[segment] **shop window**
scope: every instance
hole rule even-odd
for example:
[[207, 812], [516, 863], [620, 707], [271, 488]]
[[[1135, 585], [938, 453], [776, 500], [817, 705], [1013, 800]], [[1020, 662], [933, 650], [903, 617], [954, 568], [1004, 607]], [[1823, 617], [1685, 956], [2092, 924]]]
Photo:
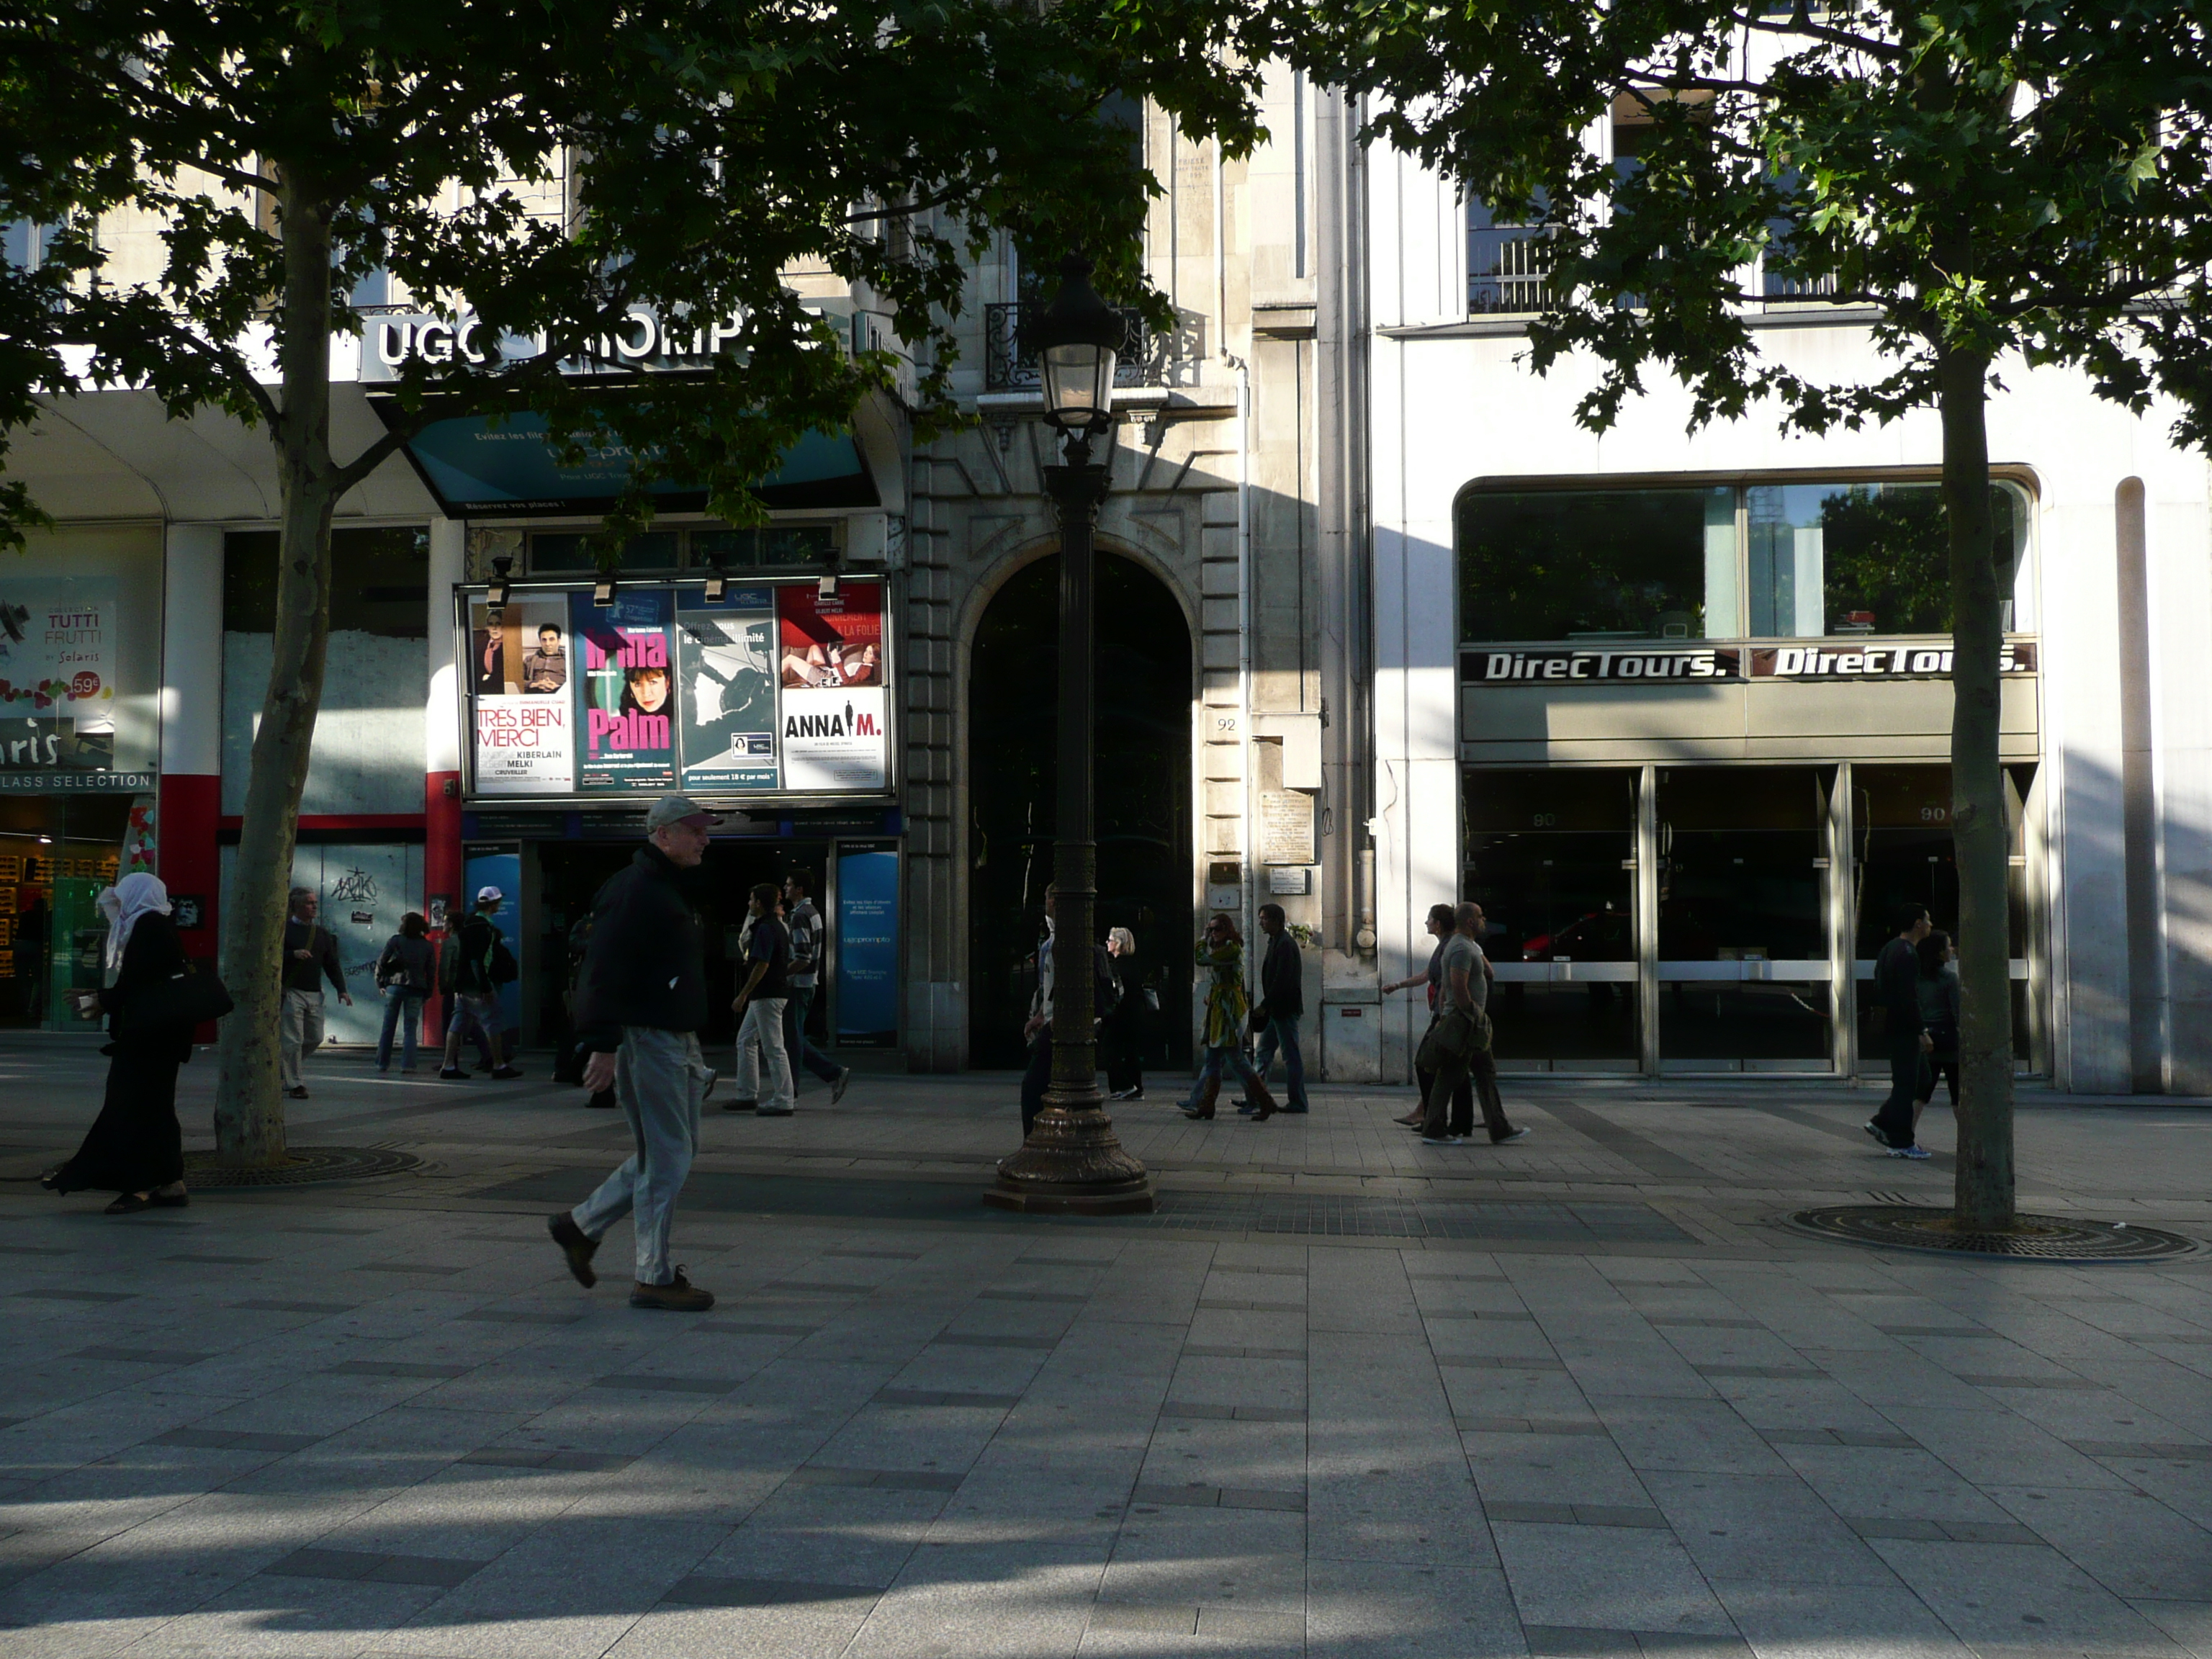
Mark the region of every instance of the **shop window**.
[[[1755, 637], [1818, 637], [1827, 634], [1948, 634], [1952, 622], [1948, 530], [1939, 486], [1933, 483], [1814, 483], [1753, 486], [1746, 491], [1749, 634]], [[2025, 498], [2015, 486], [2000, 483], [1990, 490], [2000, 586], [2008, 587], [2026, 538]]]
[[1708, 611], [1734, 617], [1735, 491], [1731, 488], [1486, 493], [1464, 495], [1459, 507], [1461, 633], [1466, 641], [1699, 638], [1708, 635]]
[[[1468, 491], [1456, 507], [1461, 640], [1467, 642], [1818, 637], [1856, 635], [1942, 635], [1951, 631], [1948, 533], [1939, 486], [1931, 483], [1814, 483], [1650, 489]], [[2007, 630], [2033, 629], [2029, 496], [2014, 483], [1991, 486], [1993, 534]]]
[[[422, 526], [333, 530], [330, 627], [333, 633], [356, 632], [391, 638], [422, 639], [427, 636], [428, 562], [428, 530]], [[272, 531], [232, 532], [225, 537], [224, 625], [225, 633], [264, 635], [274, 632], [278, 574], [279, 533]]]
[[[715, 524], [648, 531], [632, 538], [624, 550], [620, 566], [626, 573], [646, 574], [707, 570], [718, 567], [727, 572], [804, 572], [831, 569], [836, 565], [837, 526], [825, 522], [737, 529]], [[588, 532], [566, 531], [532, 533], [529, 539], [529, 572], [538, 576], [589, 575], [598, 569], [588, 547]]]
[[[588, 545], [588, 532], [533, 533], [529, 541], [529, 569], [535, 575], [593, 574], [599, 568]], [[679, 533], [673, 530], [645, 532], [631, 538], [623, 550], [620, 566], [624, 571], [640, 573], [672, 571], [680, 566]]]
[[750, 529], [702, 529], [690, 532], [690, 565], [696, 569], [716, 564], [731, 572], [750, 570], [771, 571], [827, 569], [836, 563], [836, 536], [832, 526], [820, 525], [778, 525]]

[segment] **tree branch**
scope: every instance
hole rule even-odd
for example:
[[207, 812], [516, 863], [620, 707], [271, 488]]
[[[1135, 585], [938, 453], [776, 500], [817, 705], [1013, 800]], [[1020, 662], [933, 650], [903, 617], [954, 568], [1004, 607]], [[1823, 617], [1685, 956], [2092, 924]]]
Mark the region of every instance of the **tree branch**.
[[1907, 49], [1896, 43], [1874, 40], [1812, 22], [1802, 9], [1786, 21], [1776, 22], [1749, 12], [1734, 14], [1734, 21], [1748, 31], [1809, 38], [1893, 62], [1906, 62], [1911, 56]]

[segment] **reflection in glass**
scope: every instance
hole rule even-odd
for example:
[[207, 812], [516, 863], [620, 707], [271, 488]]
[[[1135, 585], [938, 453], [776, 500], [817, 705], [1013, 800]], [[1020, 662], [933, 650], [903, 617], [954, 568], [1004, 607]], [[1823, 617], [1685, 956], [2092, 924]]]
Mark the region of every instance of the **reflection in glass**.
[[1742, 964], [1821, 961], [1828, 955], [1823, 847], [1827, 781], [1821, 768], [1739, 768], [1662, 769], [1657, 804], [1661, 853], [1658, 952], [1662, 979], [1660, 1029], [1661, 1058], [1732, 1062], [1825, 1059], [1832, 1054], [1832, 991], [1828, 978], [1767, 981], [1764, 968], [1715, 969], [1712, 978], [1692, 977], [1698, 963]]
[[1632, 972], [1619, 979], [1553, 982], [1526, 964], [1632, 964], [1636, 956], [1633, 925], [1635, 775], [1624, 769], [1469, 773], [1466, 775], [1466, 895], [1484, 906], [1491, 931], [1484, 946], [1501, 971], [1493, 994], [1496, 1054], [1501, 1061], [1632, 1061], [1639, 1052], [1637, 988]]
[[[1951, 623], [1948, 532], [1938, 485], [1919, 483], [1806, 483], [1753, 486], [1747, 492], [1749, 631], [1753, 637], [1810, 637], [1846, 634], [1948, 633]], [[2008, 588], [2025, 539], [2026, 517], [2017, 489], [1999, 483], [1990, 491], [2001, 586]]]
[[1734, 629], [1733, 562], [1735, 491], [1729, 488], [1649, 490], [1512, 492], [1469, 494], [1458, 505], [1462, 633], [1464, 641], [1704, 638], [1714, 599], [1709, 588], [1709, 544], [1716, 539], [1729, 550], [1721, 572], [1729, 580], [1717, 629], [1724, 634]]

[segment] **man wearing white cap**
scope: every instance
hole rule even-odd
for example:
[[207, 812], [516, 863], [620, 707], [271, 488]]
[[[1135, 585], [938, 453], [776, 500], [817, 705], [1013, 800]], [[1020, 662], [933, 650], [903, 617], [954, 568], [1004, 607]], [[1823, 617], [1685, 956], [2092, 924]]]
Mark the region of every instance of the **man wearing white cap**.
[[493, 1067], [491, 1076], [502, 1081], [522, 1077], [522, 1072], [501, 1060], [501, 1039], [504, 1022], [501, 1008], [500, 988], [515, 976], [515, 966], [492, 920], [503, 903], [504, 895], [497, 886], [486, 885], [477, 891], [475, 906], [447, 941], [441, 959], [441, 989], [449, 996], [444, 1059], [440, 1076], [447, 1080], [466, 1080], [459, 1061], [465, 1034], [473, 1026]]
[[702, 1104], [713, 1075], [703, 1062], [697, 1035], [708, 1012], [703, 925], [691, 889], [717, 817], [684, 795], [662, 796], [647, 815], [647, 842], [599, 893], [574, 1003], [579, 1046], [588, 1056], [582, 1082], [593, 1091], [613, 1088], [633, 1132], [636, 1151], [581, 1205], [550, 1218], [549, 1228], [573, 1275], [587, 1288], [597, 1282], [591, 1259], [605, 1232], [626, 1213], [632, 1218], [636, 1257], [633, 1308], [702, 1312], [714, 1303], [711, 1293], [689, 1284], [682, 1267], [669, 1264], [669, 1238], [675, 1206], [697, 1148]]

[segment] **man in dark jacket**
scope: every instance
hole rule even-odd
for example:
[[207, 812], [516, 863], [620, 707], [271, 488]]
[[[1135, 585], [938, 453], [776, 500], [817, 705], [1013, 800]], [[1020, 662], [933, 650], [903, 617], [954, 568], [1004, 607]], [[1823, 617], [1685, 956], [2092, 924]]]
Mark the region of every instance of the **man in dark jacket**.
[[1259, 908], [1258, 920], [1267, 945], [1260, 968], [1260, 1001], [1256, 1012], [1265, 1022], [1255, 1054], [1255, 1069], [1264, 1081], [1279, 1048], [1285, 1060], [1287, 1090], [1282, 1112], [1304, 1115], [1310, 1109], [1298, 1037], [1303, 1012], [1303, 957], [1296, 940], [1287, 933], [1285, 911], [1279, 904], [1268, 903]]
[[345, 1006], [352, 1005], [339, 963], [334, 935], [318, 926], [319, 898], [313, 890], [297, 886], [290, 890], [289, 913], [283, 930], [280, 1020], [280, 1073], [283, 1088], [290, 1098], [308, 1098], [302, 1073], [303, 1060], [320, 1046], [324, 1037], [324, 999], [321, 986], [325, 976]]
[[1912, 1106], [1917, 1097], [1922, 1055], [1931, 1048], [1922, 1021], [1918, 995], [1917, 944], [1931, 929], [1926, 908], [1910, 905], [1898, 914], [1896, 934], [1882, 948], [1875, 968], [1877, 996], [1884, 1011], [1893, 1081], [1892, 1091], [1864, 1127], [1893, 1158], [1925, 1158], [1928, 1153], [1916, 1144]]
[[465, 1034], [472, 1030], [491, 1066], [491, 1076], [502, 1081], [520, 1079], [524, 1073], [501, 1059], [502, 1014], [501, 988], [513, 976], [511, 958], [507, 958], [495, 918], [505, 901], [502, 891], [488, 884], [478, 890], [475, 906], [445, 943], [441, 967], [441, 988], [449, 994], [443, 1066], [439, 1076], [447, 1080], [466, 1080], [467, 1074], [458, 1063]]
[[701, 1107], [713, 1075], [703, 1062], [697, 1035], [708, 1012], [703, 925], [691, 897], [692, 875], [704, 858], [710, 827], [722, 821], [682, 794], [668, 794], [647, 814], [647, 844], [599, 892], [574, 1001], [579, 1043], [587, 1054], [583, 1085], [596, 1091], [611, 1086], [633, 1131], [636, 1151], [583, 1203], [548, 1222], [574, 1276], [587, 1287], [597, 1282], [590, 1261], [602, 1236], [626, 1213], [633, 1218], [636, 1259], [632, 1307], [703, 1312], [714, 1300], [668, 1262], [669, 1238], [675, 1205], [697, 1149]]

